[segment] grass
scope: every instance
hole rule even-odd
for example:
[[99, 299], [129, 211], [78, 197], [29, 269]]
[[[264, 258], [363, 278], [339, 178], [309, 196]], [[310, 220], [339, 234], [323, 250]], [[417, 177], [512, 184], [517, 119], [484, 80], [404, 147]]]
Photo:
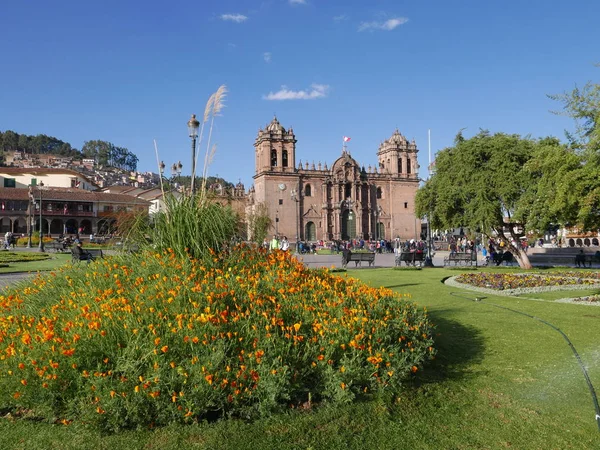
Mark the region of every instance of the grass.
[[0, 274], [13, 273], [48, 271], [53, 270], [71, 261], [71, 253], [51, 253], [47, 259], [31, 261], [26, 260], [28, 255], [39, 255], [41, 254], [33, 253], [17, 252], [17, 255], [23, 255], [25, 260], [18, 262], [10, 262], [7, 267], [0, 267]]
[[518, 297], [535, 299], [538, 300], [554, 301], [558, 299], [567, 298], [574, 298], [600, 294], [600, 289], [596, 289], [572, 290], [565, 290], [544, 292], [530, 293], [518, 295]]
[[[599, 349], [600, 309], [595, 307], [534, 301], [490, 295], [478, 304], [467, 299], [475, 296], [472, 292], [444, 286], [441, 281], [455, 271], [429, 269], [407, 273], [390, 269], [364, 269], [351, 274], [375, 286], [383, 285], [403, 293], [410, 293], [414, 301], [427, 308], [437, 327], [438, 358], [422, 372], [418, 372], [399, 401], [393, 407], [377, 399], [335, 409], [323, 405], [307, 410], [297, 410], [252, 422], [230, 420], [104, 435], [97, 434], [80, 425], [60, 426], [22, 420], [0, 420], [0, 448], [29, 449], [63, 448], [160, 449], [196, 448], [201, 449], [356, 449], [507, 448], [532, 449], [598, 449], [599, 435], [590, 394], [574, 357], [561, 336], [549, 327], [525, 317], [494, 307], [491, 303], [516, 309], [541, 318], [557, 326], [569, 336], [587, 368], [592, 382], [600, 389], [600, 353]], [[468, 298], [452, 296], [452, 291]]]

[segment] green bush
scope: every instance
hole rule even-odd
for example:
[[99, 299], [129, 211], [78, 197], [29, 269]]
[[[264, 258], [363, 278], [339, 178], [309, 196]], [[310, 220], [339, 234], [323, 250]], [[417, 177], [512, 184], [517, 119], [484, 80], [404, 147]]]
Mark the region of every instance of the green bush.
[[227, 415], [252, 418], [313, 401], [343, 403], [372, 394], [398, 393], [404, 380], [434, 354], [431, 325], [425, 312], [386, 289], [373, 289], [353, 279], [333, 275], [325, 269], [309, 270], [285, 252], [271, 252], [241, 247], [214, 256], [211, 264], [177, 255], [175, 250], [129, 255], [127, 259], [107, 258], [84, 267], [65, 269], [52, 276], [40, 278], [19, 291], [0, 296], [0, 405], [13, 411], [24, 410], [48, 420], [79, 420], [105, 430], [183, 422]]

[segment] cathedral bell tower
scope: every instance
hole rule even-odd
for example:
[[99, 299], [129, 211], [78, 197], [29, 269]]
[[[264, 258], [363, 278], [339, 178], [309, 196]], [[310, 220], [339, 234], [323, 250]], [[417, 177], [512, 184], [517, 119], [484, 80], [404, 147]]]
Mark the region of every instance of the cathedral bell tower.
[[418, 178], [417, 146], [414, 140], [409, 143], [405, 137], [396, 129], [392, 136], [381, 144], [377, 153], [379, 166], [378, 171], [383, 174], [390, 174], [395, 177], [412, 178]]
[[259, 129], [257, 137], [254, 144], [255, 150], [255, 176], [265, 172], [286, 173], [293, 173], [295, 170], [295, 145], [297, 141], [291, 127], [286, 131], [275, 116], [269, 125], [264, 129]]

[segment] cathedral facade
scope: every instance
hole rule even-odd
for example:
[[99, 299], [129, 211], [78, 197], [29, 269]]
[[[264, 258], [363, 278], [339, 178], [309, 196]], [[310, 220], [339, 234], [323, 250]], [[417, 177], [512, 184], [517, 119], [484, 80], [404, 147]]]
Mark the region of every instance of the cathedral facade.
[[397, 130], [378, 147], [376, 165], [362, 166], [344, 148], [341, 155], [331, 165], [297, 162], [296, 147], [296, 137], [292, 128], [286, 130], [275, 117], [265, 128], [259, 130], [255, 142], [255, 167], [254, 184], [249, 191], [247, 214], [253, 214], [260, 210], [267, 211], [273, 225], [271, 232], [292, 240], [318, 241], [361, 239], [418, 239], [421, 229], [420, 220], [414, 215], [414, 199], [419, 185], [417, 156], [418, 152], [414, 139], [411, 143]]

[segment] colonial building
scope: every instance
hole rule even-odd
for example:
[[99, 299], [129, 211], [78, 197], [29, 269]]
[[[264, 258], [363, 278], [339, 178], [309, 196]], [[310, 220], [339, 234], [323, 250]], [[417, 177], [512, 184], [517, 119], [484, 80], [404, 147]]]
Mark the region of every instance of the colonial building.
[[44, 233], [53, 235], [66, 234], [107, 234], [117, 232], [120, 221], [127, 221], [132, 215], [147, 214], [150, 205], [148, 201], [121, 194], [95, 192], [96, 186], [85, 176], [73, 170], [53, 168], [29, 168], [1, 167], [0, 172], [0, 234], [9, 231], [19, 234], [27, 234], [31, 231], [38, 231], [41, 226]]
[[264, 129], [260, 129], [255, 141], [255, 165], [254, 186], [249, 190], [247, 215], [253, 214], [261, 203], [266, 206], [273, 224], [273, 233], [290, 238], [310, 241], [359, 238], [368, 239], [418, 238], [421, 231], [420, 221], [414, 215], [414, 198], [419, 185], [417, 156], [418, 150], [414, 141], [409, 142], [397, 129], [389, 139], [380, 144], [377, 154], [377, 162], [374, 167], [360, 165], [345, 148], [331, 166], [297, 161], [296, 146], [297, 139], [291, 127], [286, 130], [275, 117]]

